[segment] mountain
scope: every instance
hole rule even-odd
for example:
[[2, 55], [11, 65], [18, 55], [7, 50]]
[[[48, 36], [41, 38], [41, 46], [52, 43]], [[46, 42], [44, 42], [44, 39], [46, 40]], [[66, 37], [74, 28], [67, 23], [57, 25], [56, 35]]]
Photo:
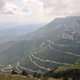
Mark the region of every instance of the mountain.
[[21, 25], [23, 26], [18, 25], [11, 28], [3, 29], [0, 30], [0, 36], [11, 36], [9, 37], [13, 36], [12, 37], [16, 36], [20, 36], [25, 35], [28, 33], [33, 31], [41, 27], [43, 24], [29, 24], [27, 25]]
[[[15, 24], [9, 23], [4, 24], [2, 25], [1, 23], [0, 28], [1, 28], [0, 31], [0, 43], [11, 40], [15, 40], [13, 39], [20, 36], [23, 36], [38, 29], [38, 28], [43, 27], [41, 26], [45, 24], [28, 24], [22, 25], [14, 23]], [[3, 28], [2, 29], [2, 27], [3, 27]], [[5, 28], [6, 27], [8, 28]]]
[[[75, 63], [79, 58], [80, 60], [80, 34], [80, 17], [78, 16], [74, 16], [72, 17], [58, 18], [54, 20], [48, 24], [38, 29], [33, 32], [31, 32], [24, 36], [18, 37], [17, 40], [15, 40], [11, 42], [10, 41], [6, 43], [2, 44], [1, 43], [0, 50], [0, 63], [1, 65], [10, 66], [11, 64], [12, 68], [13, 69], [20, 70], [25, 69], [27, 72], [32, 73], [36, 72], [41, 73], [43, 73], [64, 65], [71, 65]], [[7, 71], [7, 69], [5, 69], [2, 71]], [[16, 67], [17, 65], [17, 69]]]

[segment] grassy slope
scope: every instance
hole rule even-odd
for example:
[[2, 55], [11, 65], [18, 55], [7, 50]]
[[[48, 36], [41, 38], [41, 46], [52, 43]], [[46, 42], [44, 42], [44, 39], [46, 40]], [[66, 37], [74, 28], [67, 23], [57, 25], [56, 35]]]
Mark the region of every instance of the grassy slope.
[[[51, 45], [53, 49], [51, 49], [47, 46], [46, 46], [40, 50], [36, 52], [38, 53], [35, 55], [42, 59], [47, 60], [47, 59], [52, 60], [59, 61], [60, 62], [74, 64], [79, 58], [79, 57], [65, 53], [66, 52], [71, 52], [75, 54], [80, 54], [79, 52], [80, 48], [80, 44], [77, 44], [73, 42], [71, 44], [71, 41], [67, 41], [63, 42], [63, 39], [61, 43], [61, 41], [55, 42], [58, 44], [67, 44], [72, 46], [70, 46], [66, 47], [68, 46], [63, 47], [52, 45]], [[56, 51], [59, 50], [63, 52]], [[54, 63], [53, 66], [55, 66]], [[74, 43], [74, 44], [73, 45], [73, 43]], [[76, 46], [77, 46], [77, 47], [76, 48]], [[45, 56], [45, 54], [46, 54], [46, 55]], [[60, 66], [61, 66], [61, 65], [60, 64]], [[58, 67], [59, 67], [59, 66], [58, 65]]]
[[[27, 77], [20, 75], [16, 75], [8, 74], [0, 73], [0, 80], [46, 80], [43, 78], [39, 78], [41, 79], [30, 77], [32, 76]], [[50, 78], [48, 79], [47, 77], [47, 80], [62, 80], [62, 79]], [[73, 79], [68, 79], [71, 80]]]
[[0, 76], [0, 80], [35, 80], [35, 79], [31, 77], [27, 77], [19, 75], [17, 75], [5, 74], [1, 73]]
[[61, 71], [65, 71], [71, 69], [80, 69], [80, 60], [78, 61], [73, 65], [71, 66], [66, 66], [58, 68], [56, 71], [60, 72]]

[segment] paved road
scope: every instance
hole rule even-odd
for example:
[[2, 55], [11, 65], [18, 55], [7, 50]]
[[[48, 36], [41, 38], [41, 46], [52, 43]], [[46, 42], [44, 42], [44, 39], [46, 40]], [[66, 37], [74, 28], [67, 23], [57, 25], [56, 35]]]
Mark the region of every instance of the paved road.
[[[75, 56], [80, 57], [80, 55], [70, 52], [65, 52], [60, 50], [56, 50], [55, 48], [55, 52], [56, 51], [68, 54]], [[56, 44], [49, 40], [48, 41], [48, 42], [54, 45], [54, 44], [57, 45], [65, 47], [63, 46], [70, 46], [68, 45]], [[49, 44], [49, 48], [52, 49], [52, 48]]]
[[23, 72], [18, 68], [18, 64], [17, 62], [16, 69], [18, 73], [19, 73]]
[[21, 64], [18, 62], [18, 67], [19, 67], [23, 70], [27, 70], [27, 71], [32, 72], [43, 73], [40, 71], [36, 71], [31, 69], [25, 68], [19, 65]]
[[29, 56], [31, 62], [36, 66], [42, 69], [49, 71], [53, 70], [49, 68], [46, 68], [43, 66], [38, 65], [35, 61], [32, 60], [31, 56]]
[[67, 65], [71, 65], [73, 64], [64, 63], [56, 61], [48, 60], [44, 60], [40, 58], [35, 56], [35, 55], [32, 54], [32, 58], [33, 57], [36, 59], [46, 63], [51, 63], [60, 64]]
[[48, 40], [46, 41], [53, 45], [61, 47], [64, 47], [67, 46], [65, 47], [72, 46], [70, 45], [58, 44], [54, 43], [54, 41]]

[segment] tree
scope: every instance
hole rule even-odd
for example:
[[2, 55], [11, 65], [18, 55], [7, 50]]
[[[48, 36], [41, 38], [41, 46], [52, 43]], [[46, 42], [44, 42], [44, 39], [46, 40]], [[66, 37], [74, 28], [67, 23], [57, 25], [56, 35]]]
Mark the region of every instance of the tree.
[[77, 80], [74, 78], [72, 78], [72, 80]]
[[18, 73], [14, 70], [12, 70], [12, 74], [16, 74]]
[[41, 74], [39, 72], [37, 75], [37, 78], [40, 78], [41, 76]]
[[37, 77], [37, 73], [35, 72], [33, 75], [34, 79], [35, 78]]
[[66, 77], [64, 77], [63, 80], [68, 80], [68, 78]]
[[41, 76], [41, 74], [39, 73], [34, 73], [33, 76], [35, 78], [40, 78]]
[[22, 75], [27, 76], [28, 76], [28, 73], [27, 72], [23, 70], [22, 73]]

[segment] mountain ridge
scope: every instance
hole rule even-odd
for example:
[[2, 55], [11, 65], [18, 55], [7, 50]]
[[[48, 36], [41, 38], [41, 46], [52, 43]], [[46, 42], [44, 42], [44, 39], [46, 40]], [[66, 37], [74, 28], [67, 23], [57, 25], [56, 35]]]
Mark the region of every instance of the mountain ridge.
[[[80, 49], [79, 40], [73, 39], [68, 39], [70, 38], [66, 39], [62, 38], [63, 35], [66, 30], [67, 32], [67, 29], [65, 28], [71, 27], [71, 23], [75, 23], [72, 21], [77, 20], [77, 22], [80, 26], [79, 21], [80, 21], [80, 17], [69, 17], [67, 18], [58, 18], [54, 20], [50, 23], [39, 29], [26, 35], [26, 36], [21, 37], [18, 39], [16, 44], [12, 44], [13, 45], [9, 44], [10, 45], [12, 45], [8, 48], [6, 50], [4, 46], [3, 49], [3, 51], [0, 51], [0, 62], [1, 60], [0, 64], [3, 63], [10, 64], [14, 64], [15, 67], [16, 65], [17, 64], [15, 63], [20, 62], [21, 65], [30, 69], [37, 70], [39, 71], [40, 69], [42, 72], [46, 72], [42, 69], [40, 68], [38, 68], [42, 66], [43, 69], [43, 67], [46, 68], [53, 68], [63, 66], [59, 64], [49, 63], [51, 61], [48, 60], [65, 63], [74, 64], [76, 60], [78, 60], [80, 57], [75, 55], [80, 55], [79, 51]], [[37, 57], [46, 61], [47, 59], [47, 61], [48, 62], [44, 63], [39, 60], [39, 61], [35, 59], [32, 57], [32, 61], [33, 59], [37, 65], [41, 65], [40, 66], [35, 66], [35, 64], [32, 64], [30, 60], [29, 56], [32, 56], [32, 55], [31, 51], [32, 52], [33, 50], [38, 53], [34, 55], [37, 56]], [[76, 24], [74, 24], [74, 27], [76, 27]], [[14, 43], [17, 41], [15, 39]], [[49, 67], [48, 63], [49, 64], [51, 65]], [[38, 48], [38, 50], [35, 49]], [[50, 42], [51, 40], [51, 44]], [[78, 44], [77, 42], [78, 40]], [[15, 68], [14, 66], [13, 68]], [[53, 42], [55, 43], [52, 43]]]

